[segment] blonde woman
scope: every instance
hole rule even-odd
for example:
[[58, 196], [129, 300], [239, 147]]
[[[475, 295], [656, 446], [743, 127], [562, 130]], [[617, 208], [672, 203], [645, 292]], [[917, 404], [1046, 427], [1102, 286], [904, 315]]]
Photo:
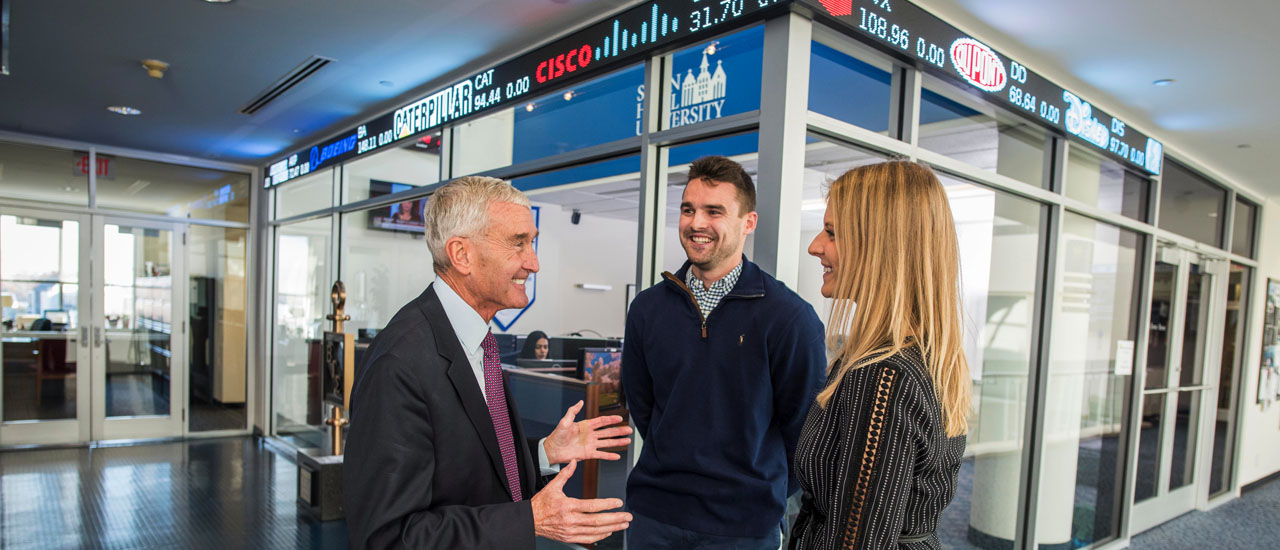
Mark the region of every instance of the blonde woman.
[[971, 384], [963, 349], [958, 284], [958, 243], [946, 195], [934, 173], [920, 164], [894, 161], [852, 169], [831, 184], [823, 228], [807, 249], [823, 265], [822, 295], [835, 300], [827, 328], [828, 346], [832, 353], [827, 382], [810, 411], [795, 453], [795, 473], [804, 491], [802, 509], [793, 530], [792, 549], [941, 548], [935, 532], [940, 514], [953, 497], [964, 448]]

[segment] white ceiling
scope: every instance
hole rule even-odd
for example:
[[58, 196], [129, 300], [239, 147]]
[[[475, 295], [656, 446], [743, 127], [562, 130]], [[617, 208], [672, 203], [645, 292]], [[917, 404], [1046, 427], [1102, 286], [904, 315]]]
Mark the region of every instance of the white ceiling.
[[[311, 142], [424, 93], [479, 66], [488, 65], [635, 1], [631, 0], [361, 0], [237, 0], [225, 5], [195, 0], [64, 0], [57, 2], [14, 2], [11, 17], [11, 75], [0, 77], [0, 130], [259, 165], [287, 150]], [[1264, 195], [1280, 195], [1280, 183], [1269, 160], [1280, 157], [1280, 113], [1271, 97], [1280, 89], [1278, 65], [1280, 3], [1275, 0], [1149, 0], [1056, 2], [1044, 0], [916, 0], [922, 6], [1165, 143], [1167, 151]], [[338, 60], [254, 116], [239, 115], [237, 108], [313, 53]], [[164, 80], [149, 79], [138, 63], [145, 58], [159, 58], [173, 65]], [[104, 110], [114, 103], [142, 108], [142, 117], [122, 117]], [[1155, 87], [1150, 83], [1163, 77], [1177, 80], [1173, 86]]]

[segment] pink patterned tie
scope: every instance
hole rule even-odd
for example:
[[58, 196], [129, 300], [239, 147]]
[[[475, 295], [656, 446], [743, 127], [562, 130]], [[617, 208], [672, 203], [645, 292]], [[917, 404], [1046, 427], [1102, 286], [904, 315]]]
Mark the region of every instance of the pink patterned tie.
[[482, 341], [484, 356], [483, 370], [487, 403], [496, 434], [513, 501], [518, 502], [522, 500], [519, 474], [511, 424], [509, 416], [496, 340], [490, 330]]

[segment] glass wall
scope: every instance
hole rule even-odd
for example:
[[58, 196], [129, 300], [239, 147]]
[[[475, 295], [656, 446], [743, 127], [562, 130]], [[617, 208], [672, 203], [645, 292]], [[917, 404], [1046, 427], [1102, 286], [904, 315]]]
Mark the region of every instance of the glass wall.
[[[1147, 349], [1147, 385], [1168, 381], [1168, 317], [1172, 314], [1173, 278], [1157, 263], [1150, 295], [1145, 294], [1143, 252], [1155, 236], [1140, 223], [1133, 230], [1099, 221], [1111, 214], [1149, 223], [1159, 207], [1160, 227], [1222, 247], [1229, 190], [1189, 186], [1175, 162], [1166, 163], [1160, 202], [1153, 205], [1156, 181], [1086, 144], [1066, 142], [1066, 158], [1051, 153], [1068, 138], [942, 77], [923, 74], [920, 98], [894, 98], [893, 73], [900, 68], [868, 46], [816, 28], [807, 51], [811, 71], [802, 95], [811, 114], [802, 181], [756, 181], [757, 188], [802, 185], [797, 291], [825, 318], [830, 308], [820, 295], [820, 267], [804, 250], [821, 225], [826, 184], [851, 168], [897, 155], [935, 161], [939, 154], [977, 168], [961, 175], [938, 171], [949, 197], [960, 237], [967, 354], [974, 379], [969, 441], [954, 501], [945, 511], [938, 532], [946, 548], [1014, 548], [1019, 525], [1034, 525], [1034, 544], [1057, 548], [1098, 546], [1121, 536], [1127, 459], [1139, 461], [1136, 497], [1160, 492], [1141, 465], [1163, 424], [1189, 434], [1199, 421], [1191, 413], [1205, 392], [1181, 395], [1171, 404], [1160, 394], [1138, 408], [1131, 400], [1135, 349]], [[642, 173], [638, 145], [646, 93], [640, 64], [442, 129], [450, 141], [449, 173], [443, 175], [435, 136], [276, 188], [277, 219], [329, 208], [336, 189], [342, 205], [463, 175], [488, 172], [508, 177], [532, 199], [541, 236], [536, 243], [541, 269], [528, 286], [530, 307], [500, 313], [493, 323], [506, 363], [521, 361], [530, 331], [548, 333], [552, 359], [574, 359], [566, 346], [579, 337], [612, 345], [621, 334], [640, 255], [653, 252], [663, 270], [677, 270], [686, 260], [676, 231], [689, 162], [708, 154], [729, 156], [755, 176], [761, 147], [757, 127], [726, 135], [696, 124], [761, 109], [762, 25], [666, 54], [673, 70], [663, 92], [671, 108], [659, 128], [689, 127], [676, 144], [663, 144], [667, 164]], [[278, 227], [272, 345], [275, 419], [282, 435], [306, 434], [299, 445], [320, 445], [309, 357], [323, 328], [332, 273], [338, 272], [348, 288], [349, 327], [364, 342], [434, 279], [421, 230], [422, 197], [376, 208], [341, 211], [334, 229], [329, 217]], [[844, 134], [830, 119], [888, 135], [894, 101], [920, 104], [919, 146]], [[637, 250], [642, 190], [645, 185], [664, 188], [665, 203], [652, 252]], [[1231, 250], [1247, 258], [1256, 244], [1257, 205], [1237, 203]], [[1230, 486], [1230, 451], [1232, 425], [1217, 426], [1212, 491]], [[527, 163], [590, 147], [606, 160], [524, 174]], [[1172, 483], [1194, 483], [1194, 441], [1186, 438]], [[1017, 507], [1028, 492], [1038, 504], [1033, 518]], [[1043, 426], [1027, 426], [1028, 410], [1044, 410]], [[1151, 325], [1139, 328], [1139, 311], [1150, 303]], [[1222, 393], [1236, 392], [1233, 380], [1222, 379]], [[1130, 430], [1139, 430], [1136, 449], [1128, 449]], [[1029, 460], [1039, 466], [1033, 479], [1022, 466]], [[755, 238], [747, 238], [746, 255], [756, 256]], [[1052, 284], [1054, 296], [1041, 295], [1043, 284]], [[1057, 272], [1044, 273], [1050, 257]]]
[[243, 223], [249, 223], [249, 176], [244, 174], [124, 158], [109, 157], [99, 154], [97, 158], [100, 165], [107, 163], [96, 179], [97, 190], [96, 205], [101, 208], [161, 215], [179, 218], [207, 219]]
[[105, 342], [106, 371], [105, 404], [107, 417], [166, 415], [170, 413], [173, 337], [175, 320], [172, 313], [176, 297], [172, 271], [174, 240], [173, 231], [106, 223], [104, 227], [104, 312], [106, 317]]
[[454, 177], [473, 174], [639, 135], [644, 90], [643, 81], [643, 65], [636, 65], [589, 81], [565, 90], [545, 95], [472, 121], [462, 123], [453, 128], [452, 173]]
[[1055, 277], [1057, 290], [1052, 311], [1052, 337], [1045, 406], [1044, 440], [1038, 494], [1037, 542], [1042, 548], [1077, 547], [1101, 543], [1118, 535], [1128, 428], [1126, 413], [1129, 407], [1132, 372], [1132, 351], [1137, 335], [1140, 263], [1143, 241], [1142, 235], [1069, 212], [1063, 216], [1058, 255], [1059, 270]]
[[1213, 424], [1212, 454], [1208, 492], [1212, 496], [1228, 491], [1233, 477], [1236, 449], [1236, 421], [1241, 385], [1237, 383], [1241, 372], [1248, 370], [1243, 368], [1245, 333], [1244, 329], [1250, 312], [1249, 304], [1252, 270], [1244, 265], [1232, 263], [1227, 285], [1227, 298], [1215, 420]]
[[325, 317], [332, 309], [329, 298], [332, 284], [330, 259], [331, 233], [331, 217], [316, 219], [278, 227], [276, 234], [273, 328], [271, 336], [273, 411], [277, 435], [295, 436], [294, 442], [301, 447], [323, 447], [325, 440], [320, 410], [321, 389], [320, 384], [321, 334], [327, 327]]
[[1066, 159], [1064, 195], [1105, 211], [1141, 221], [1148, 221], [1148, 207], [1151, 185], [1149, 180], [1126, 169], [1118, 162], [1102, 156], [1073, 142]]
[[[89, 206], [89, 185], [90, 161], [88, 152], [59, 149], [0, 142], [0, 198], [25, 200], [39, 203]], [[100, 178], [109, 168], [100, 161], [98, 170]]]
[[809, 110], [880, 133], [889, 133], [893, 65], [865, 53], [850, 39], [837, 36], [831, 36], [812, 42], [810, 54], [810, 69], [808, 103]]
[[1227, 191], [1183, 165], [1171, 159], [1164, 163], [1159, 206], [1159, 227], [1191, 239], [1222, 248], [1227, 196]]
[[973, 96], [970, 92], [926, 74], [920, 101], [919, 143], [921, 147], [965, 162], [973, 166], [1037, 186], [1046, 185], [1045, 171], [1046, 153], [1050, 143], [1047, 132], [1041, 127], [1023, 118], [1012, 115], [991, 103]]
[[332, 168], [326, 168], [289, 182], [273, 190], [274, 196], [275, 212], [272, 219], [282, 219], [323, 209], [333, 207], [333, 194], [336, 169]]
[[193, 226], [188, 230], [187, 267], [189, 278], [189, 402], [188, 428], [193, 432], [247, 428], [246, 408], [248, 381], [247, 315], [248, 229]]
[[1250, 202], [1237, 198], [1235, 202], [1235, 211], [1233, 223], [1231, 253], [1249, 258], [1254, 258], [1254, 250], [1255, 232], [1257, 224], [1258, 207]]
[[825, 323], [830, 315], [833, 301], [821, 296], [822, 268], [818, 260], [808, 254], [807, 249], [814, 238], [823, 228], [827, 194], [830, 183], [849, 170], [885, 160], [885, 156], [865, 150], [853, 148], [811, 136], [806, 146], [805, 171], [801, 208], [801, 232], [798, 247], [799, 259], [796, 292], [814, 307], [819, 317]]
[[76, 419], [77, 376], [88, 361], [79, 358], [76, 333], [80, 326], [80, 223], [72, 220], [45, 219], [5, 214], [0, 217], [0, 328], [4, 340], [0, 341], [3, 393], [3, 421]]
[[[437, 133], [418, 138], [408, 145], [388, 149], [370, 157], [362, 157], [336, 168], [341, 174], [343, 204], [347, 204], [436, 183], [441, 180], [441, 133]], [[404, 211], [401, 216], [413, 216], [414, 212]], [[420, 212], [417, 219], [420, 223]]]
[[[506, 311], [495, 317], [495, 323], [501, 331], [523, 335], [538, 329], [554, 339], [565, 337], [601, 338], [620, 341], [624, 331], [626, 311], [634, 291], [639, 223], [640, 159], [636, 155], [547, 173], [512, 179], [513, 185], [527, 193], [534, 207], [539, 236], [535, 243], [540, 269], [529, 288], [531, 302], [524, 312]], [[561, 348], [561, 356], [556, 356], [556, 342], [552, 342], [550, 359], [577, 359], [567, 355], [574, 350]]]

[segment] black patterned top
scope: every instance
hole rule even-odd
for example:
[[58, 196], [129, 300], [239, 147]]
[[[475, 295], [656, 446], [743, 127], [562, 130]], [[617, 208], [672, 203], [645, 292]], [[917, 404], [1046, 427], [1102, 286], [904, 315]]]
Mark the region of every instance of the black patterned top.
[[815, 403], [811, 408], [797, 446], [794, 467], [805, 496], [793, 533], [792, 548], [809, 550], [893, 548], [936, 549], [942, 548], [935, 534], [940, 514], [953, 498], [966, 441], [964, 435], [948, 439], [941, 418], [940, 404], [918, 348], [912, 347], [888, 358], [848, 372], [825, 410]]

